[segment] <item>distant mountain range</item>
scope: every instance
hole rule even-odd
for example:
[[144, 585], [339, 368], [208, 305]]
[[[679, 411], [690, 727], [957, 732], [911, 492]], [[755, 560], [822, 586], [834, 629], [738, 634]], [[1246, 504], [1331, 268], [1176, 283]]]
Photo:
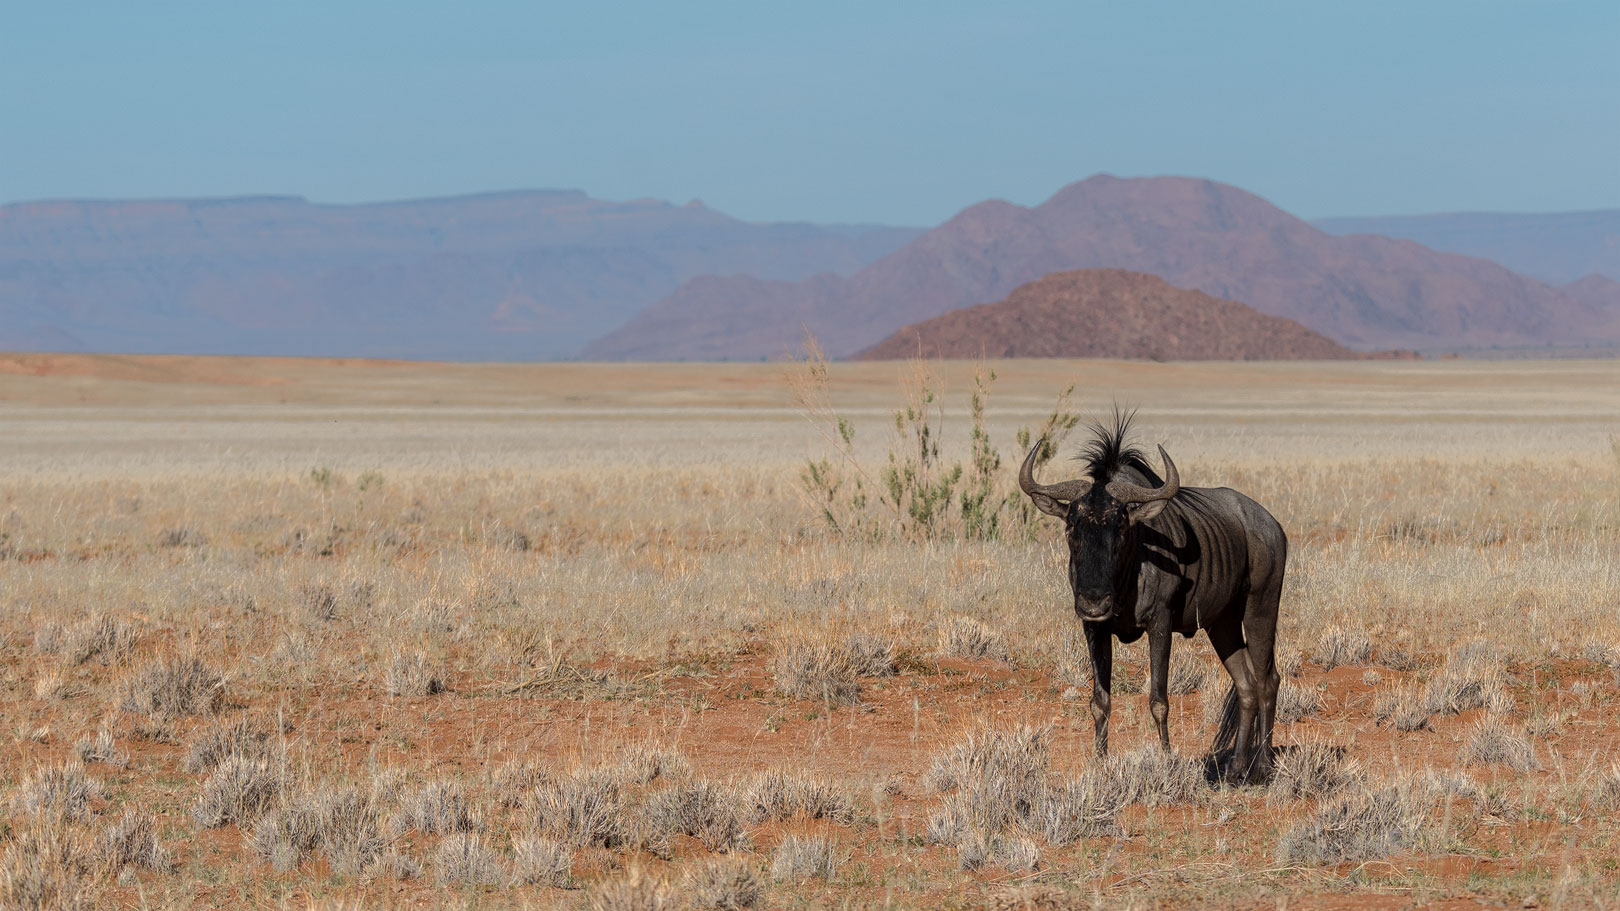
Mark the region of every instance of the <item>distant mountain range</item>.
[[1264, 313], [1291, 319], [1355, 349], [1581, 344], [1620, 336], [1620, 302], [1597, 289], [1589, 295], [1558, 289], [1485, 260], [1434, 251], [1411, 241], [1372, 236], [1328, 234], [1239, 188], [1192, 178], [1121, 179], [1101, 174], [1066, 187], [1038, 206], [1025, 207], [997, 200], [978, 204], [851, 276], [821, 275], [794, 283], [744, 276], [696, 278], [584, 350], [591, 359], [707, 359], [771, 357], [796, 348], [807, 328], [833, 357], [853, 354], [900, 328], [958, 308], [1000, 299], [1018, 286], [1053, 272], [1084, 268], [1120, 268], [1157, 275], [1176, 286], [1247, 304]]
[[740, 221], [695, 203], [677, 207], [660, 201], [604, 202], [575, 191], [533, 191], [367, 205], [317, 205], [295, 197], [109, 202], [38, 202], [0, 206], [0, 349], [357, 356], [528, 360], [566, 357], [697, 275], [741, 273], [783, 280], [854, 271], [914, 239], [921, 230], [857, 225], [757, 224]]
[[[700, 205], [596, 200], [579, 191], [531, 191], [365, 205], [319, 205], [294, 197], [108, 202], [34, 202], [0, 206], [0, 350], [274, 354], [461, 359], [758, 359], [798, 349], [808, 328], [834, 357], [852, 355], [904, 327], [968, 306], [1000, 300], [1018, 286], [1052, 273], [1087, 268], [1128, 269], [1297, 322], [1351, 348], [1542, 347], [1620, 342], [1620, 282], [1615, 275], [1615, 213], [1302, 221], [1237, 188], [1190, 178], [1122, 179], [1102, 175], [1068, 186], [1039, 206], [983, 201], [931, 230], [861, 225], [744, 222]], [[1422, 237], [1426, 244], [1358, 233], [1372, 228]]]
[[1311, 224], [1333, 235], [1372, 234], [1412, 240], [1432, 249], [1491, 260], [1517, 272], [1553, 284], [1567, 284], [1595, 274], [1620, 282], [1620, 210], [1597, 210], [1580, 212], [1545, 214], [1470, 213], [1409, 216], [1328, 218], [1314, 220]]
[[1242, 303], [1214, 298], [1201, 292], [1175, 288], [1157, 276], [1115, 269], [1087, 269], [1054, 273], [1016, 288], [1005, 301], [958, 309], [904, 328], [854, 357], [863, 360], [893, 360], [917, 357], [956, 359], [1037, 357], [1169, 360], [1321, 360], [1357, 358], [1357, 354], [1294, 321], [1264, 314]]

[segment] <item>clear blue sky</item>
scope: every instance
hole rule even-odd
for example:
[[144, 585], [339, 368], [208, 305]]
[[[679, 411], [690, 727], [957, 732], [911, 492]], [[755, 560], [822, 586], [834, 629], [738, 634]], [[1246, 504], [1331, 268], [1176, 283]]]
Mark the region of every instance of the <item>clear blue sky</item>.
[[154, 3], [0, 0], [0, 201], [63, 197], [131, 197], [288, 193], [336, 203], [531, 187], [578, 187], [602, 198], [695, 198], [741, 218], [932, 224], [985, 197], [1036, 203], [1063, 185], [1093, 173], [1199, 175], [1237, 184], [1303, 216], [1469, 210], [1550, 211], [1620, 206], [1620, 1], [1554, 2], [1000, 3], [456, 3]]

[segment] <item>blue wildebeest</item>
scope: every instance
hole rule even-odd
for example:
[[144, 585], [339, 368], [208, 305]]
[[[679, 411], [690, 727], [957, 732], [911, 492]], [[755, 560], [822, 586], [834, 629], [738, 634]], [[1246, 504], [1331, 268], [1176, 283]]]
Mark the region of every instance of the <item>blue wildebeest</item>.
[[1098, 754], [1106, 753], [1109, 727], [1113, 637], [1127, 644], [1147, 634], [1150, 660], [1150, 707], [1163, 749], [1169, 750], [1167, 685], [1172, 632], [1190, 638], [1203, 628], [1234, 684], [1212, 752], [1234, 750], [1225, 774], [1240, 779], [1270, 775], [1272, 731], [1279, 680], [1274, 661], [1275, 636], [1288, 541], [1278, 521], [1252, 498], [1229, 488], [1181, 487], [1177, 468], [1161, 445], [1164, 479], [1152, 470], [1142, 452], [1126, 443], [1132, 415], [1115, 413], [1113, 427], [1092, 423], [1092, 438], [1079, 453], [1085, 477], [1045, 486], [1036, 482], [1033, 470], [1044, 441], [1038, 442], [1025, 459], [1019, 474], [1020, 487], [1041, 511], [1065, 520], [1074, 611], [1082, 621], [1093, 670], [1092, 710]]

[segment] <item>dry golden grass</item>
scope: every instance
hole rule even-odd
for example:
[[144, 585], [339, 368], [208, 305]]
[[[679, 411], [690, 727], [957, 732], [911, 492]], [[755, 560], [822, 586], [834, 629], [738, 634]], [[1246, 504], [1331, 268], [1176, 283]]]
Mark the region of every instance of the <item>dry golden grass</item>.
[[[0, 372], [0, 716], [0, 898], [23, 907], [689, 907], [1002, 906], [1015, 893], [1042, 908], [1139, 903], [1265, 904], [1314, 892], [1316, 906], [1473, 899], [1576, 908], [1619, 905], [1616, 751], [1620, 751], [1620, 457], [1620, 370], [1612, 363], [1254, 365], [998, 364], [988, 427], [1011, 486], [1014, 430], [1043, 418], [1057, 390], [1079, 380], [1079, 403], [1094, 414], [1114, 399], [1143, 407], [1142, 440], [1166, 443], [1188, 484], [1242, 488], [1277, 514], [1292, 542], [1279, 648], [1285, 684], [1279, 779], [1271, 788], [1214, 789], [1198, 763], [1228, 681], [1203, 640], [1177, 641], [1171, 731], [1178, 758], [1160, 756], [1142, 695], [1143, 643], [1117, 649], [1112, 759], [1090, 759], [1089, 673], [1068, 601], [1056, 529], [1043, 526], [1034, 541], [846, 541], [826, 531], [797, 485], [800, 461], [825, 451], [771, 366], [478, 366], [182, 359], [6, 360], [58, 375]], [[893, 365], [833, 365], [829, 385], [864, 458], [882, 459], [898, 394]], [[970, 365], [944, 364], [946, 455], [965, 457]]]

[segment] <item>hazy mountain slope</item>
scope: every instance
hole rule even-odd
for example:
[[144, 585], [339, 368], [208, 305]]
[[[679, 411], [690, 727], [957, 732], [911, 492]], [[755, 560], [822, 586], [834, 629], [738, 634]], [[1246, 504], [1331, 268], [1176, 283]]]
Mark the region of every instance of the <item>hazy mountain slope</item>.
[[1313, 225], [1333, 235], [1372, 234], [1412, 240], [1432, 249], [1492, 260], [1516, 272], [1553, 284], [1564, 284], [1595, 273], [1620, 281], [1620, 210], [1608, 210], [1544, 214], [1466, 213], [1409, 216], [1325, 218], [1311, 221]]
[[609, 359], [750, 359], [794, 350], [808, 327], [833, 356], [851, 355], [904, 326], [960, 307], [1000, 299], [1019, 285], [1053, 272], [1083, 268], [1119, 268], [1159, 275], [1177, 287], [1192, 288], [1297, 321], [1349, 346], [1371, 348], [1540, 343], [1580, 339], [1603, 319], [1591, 305], [1487, 261], [1436, 252], [1409, 241], [1367, 236], [1334, 237], [1240, 189], [1191, 178], [1122, 179], [1101, 175], [1069, 186], [1032, 209], [996, 200], [976, 205], [850, 277], [822, 276], [796, 284], [708, 278], [689, 283], [584, 350], [586, 357]]
[[1355, 353], [1292, 320], [1263, 314], [1241, 303], [1214, 298], [1201, 292], [1175, 288], [1156, 276], [1123, 270], [1093, 269], [1055, 273], [1016, 288], [1004, 301], [958, 309], [901, 329], [854, 359], [888, 360], [922, 356], [960, 359], [1034, 357], [1175, 360], [1251, 360], [1350, 359]]
[[914, 229], [745, 223], [697, 204], [676, 206], [656, 201], [605, 202], [576, 191], [537, 191], [354, 206], [316, 205], [290, 197], [122, 202], [41, 202], [0, 206], [0, 346], [101, 351], [361, 355], [522, 359], [566, 356], [695, 275], [743, 273], [791, 281], [826, 271], [851, 272], [918, 236]]

